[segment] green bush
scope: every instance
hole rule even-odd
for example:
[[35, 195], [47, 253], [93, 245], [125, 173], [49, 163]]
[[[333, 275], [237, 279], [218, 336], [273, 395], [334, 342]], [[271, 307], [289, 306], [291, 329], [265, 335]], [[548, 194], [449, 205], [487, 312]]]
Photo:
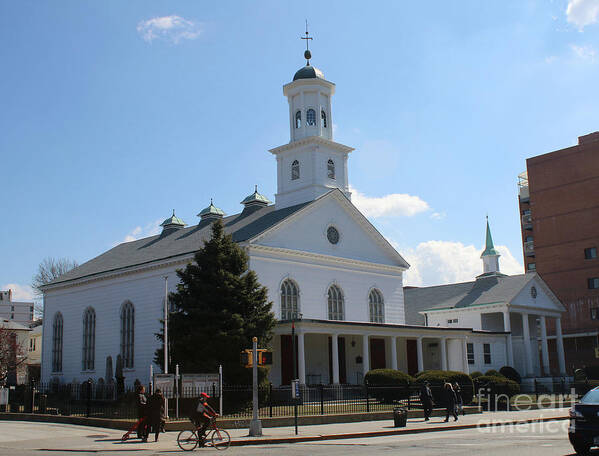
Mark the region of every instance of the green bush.
[[477, 378], [476, 380], [478, 387], [490, 387], [493, 393], [497, 395], [506, 395], [510, 397], [520, 393], [520, 385], [514, 381], [506, 378], [502, 376], [494, 376], [486, 375]]
[[500, 377], [504, 377], [504, 375], [503, 375], [499, 372], [497, 370], [491, 369], [485, 373], [485, 376], [491, 376]]
[[385, 403], [392, 403], [399, 400], [406, 399], [409, 395], [409, 385], [413, 383], [414, 379], [409, 375], [400, 371], [392, 369], [375, 369], [368, 372], [365, 377], [365, 382], [369, 388], [369, 394], [371, 394], [379, 401]]
[[514, 381], [519, 384], [521, 384], [521, 380], [522, 380], [520, 375], [513, 367], [509, 366], [503, 366], [500, 370], [499, 372], [505, 377], [510, 380]]
[[479, 377], [483, 376], [483, 373], [479, 371], [475, 371], [471, 373], [470, 372], [470, 377], [474, 380]]
[[421, 384], [427, 381], [430, 383], [435, 403], [440, 404], [444, 404], [444, 394], [443, 387], [444, 383], [448, 382], [452, 384], [456, 382], [460, 385], [462, 398], [465, 406], [472, 401], [473, 393], [473, 382], [471, 376], [462, 372], [454, 371], [446, 371], [432, 370], [430, 371], [424, 371], [417, 374], [415, 381], [416, 384]]

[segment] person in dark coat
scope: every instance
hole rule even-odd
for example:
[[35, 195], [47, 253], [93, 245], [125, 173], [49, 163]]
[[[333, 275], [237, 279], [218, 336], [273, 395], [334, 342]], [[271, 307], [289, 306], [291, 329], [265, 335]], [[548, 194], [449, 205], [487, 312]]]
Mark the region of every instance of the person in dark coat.
[[461, 411], [462, 415], [465, 415], [463, 404], [463, 398], [461, 393], [461, 389], [458, 383], [454, 381], [453, 387], [456, 397], [456, 407], [458, 415]]
[[423, 409], [424, 415], [424, 420], [428, 422], [432, 412], [433, 404], [433, 398], [431, 390], [428, 382], [424, 382], [421, 386], [420, 394], [420, 398]]
[[[164, 417], [164, 409], [165, 399], [160, 389], [156, 389], [155, 393], [151, 396], [149, 401], [148, 408], [149, 408], [148, 412], [149, 424], [152, 428], [155, 435], [155, 440], [153, 441], [158, 441], [158, 438], [161, 428], [162, 421]], [[149, 435], [149, 429], [148, 432]]]
[[448, 422], [450, 414], [454, 415], [453, 416], [456, 422], [458, 418], [456, 411], [456, 404], [457, 400], [456, 395], [451, 384], [452, 383], [445, 383], [444, 387], [445, 391], [446, 411], [446, 417], [445, 422]]
[[147, 415], [148, 411], [147, 402], [147, 398], [145, 392], [145, 388], [143, 385], [139, 385], [137, 389], [136, 403], [137, 407], [138, 417], [138, 423], [137, 433], [139, 438], [143, 441], [147, 441], [148, 433], [148, 419]]

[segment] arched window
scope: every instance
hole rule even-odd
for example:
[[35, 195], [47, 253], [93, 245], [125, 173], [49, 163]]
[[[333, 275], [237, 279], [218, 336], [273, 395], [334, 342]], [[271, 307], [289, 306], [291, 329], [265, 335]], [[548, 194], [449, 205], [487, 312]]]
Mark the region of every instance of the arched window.
[[329, 320], [344, 320], [344, 300], [343, 293], [339, 287], [333, 284], [328, 291], [328, 316]]
[[297, 111], [295, 115], [295, 125], [296, 129], [302, 128], [301, 127], [301, 111]]
[[329, 159], [327, 163], [327, 174], [328, 178], [333, 179], [335, 179], [335, 165], [332, 159]]
[[90, 307], [85, 310], [83, 318], [83, 336], [82, 359], [82, 370], [94, 370], [95, 346], [95, 337], [96, 315], [93, 308]]
[[308, 109], [306, 115], [306, 121], [308, 126], [315, 126], [316, 124], [316, 114], [314, 109]]
[[377, 323], [384, 323], [384, 304], [383, 297], [380, 291], [375, 289], [372, 289], [369, 294], [369, 310], [370, 322]]
[[123, 360], [124, 368], [134, 368], [134, 333], [135, 311], [133, 304], [129, 301], [126, 301], [121, 308], [121, 329], [120, 333], [121, 337], [121, 351], [120, 353]]
[[291, 178], [292, 180], [296, 180], [300, 178], [300, 165], [297, 159], [292, 162], [291, 169]]
[[281, 284], [281, 320], [290, 320], [294, 319], [298, 317], [298, 301], [299, 295], [298, 288], [294, 282], [288, 279]]
[[321, 110], [321, 127], [323, 128], [327, 128], [327, 119], [326, 114], [324, 110]]
[[52, 349], [52, 372], [62, 372], [62, 361], [63, 339], [63, 318], [61, 313], [57, 312], [54, 317], [53, 324]]

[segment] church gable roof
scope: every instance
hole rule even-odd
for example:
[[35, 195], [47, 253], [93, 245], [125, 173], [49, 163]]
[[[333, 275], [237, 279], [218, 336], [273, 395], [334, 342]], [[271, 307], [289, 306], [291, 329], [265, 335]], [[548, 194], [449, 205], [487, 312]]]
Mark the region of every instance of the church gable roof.
[[[89, 277], [104, 273], [141, 265], [195, 253], [211, 235], [211, 220], [205, 220], [196, 225], [157, 235], [120, 244], [74, 269], [49, 284], [52, 285]], [[308, 202], [275, 211], [275, 206], [245, 208], [241, 213], [222, 218], [226, 233], [231, 234], [235, 242], [244, 242], [257, 235], [313, 202]]]

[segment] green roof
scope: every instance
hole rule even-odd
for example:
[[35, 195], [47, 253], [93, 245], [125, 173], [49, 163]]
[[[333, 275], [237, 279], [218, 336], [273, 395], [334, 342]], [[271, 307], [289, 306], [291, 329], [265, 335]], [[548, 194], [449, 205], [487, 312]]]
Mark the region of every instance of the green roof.
[[173, 226], [179, 226], [183, 227], [187, 224], [181, 219], [175, 216], [175, 211], [173, 208], [173, 212], [172, 216], [166, 219], [162, 222], [160, 226], [164, 227]]
[[219, 208], [213, 205], [213, 203], [212, 198], [210, 204], [207, 208], [206, 208], [201, 211], [198, 215], [200, 217], [212, 216], [216, 216], [221, 217], [225, 215], [224, 211], [223, 211]]
[[486, 256], [493, 256], [500, 255], [498, 251], [494, 248], [492, 237], [488, 220], [488, 216], [487, 218], [486, 233], [486, 239], [485, 250], [482, 252], [481, 257]]
[[317, 68], [308, 64], [300, 69], [294, 74], [293, 81], [300, 79], [324, 79], [324, 74]]
[[257, 187], [256, 185], [254, 193], [246, 197], [241, 203], [241, 204], [245, 205], [254, 203], [269, 205], [267, 204], [271, 204], [271, 202], [268, 198], [261, 194], [257, 192]]

